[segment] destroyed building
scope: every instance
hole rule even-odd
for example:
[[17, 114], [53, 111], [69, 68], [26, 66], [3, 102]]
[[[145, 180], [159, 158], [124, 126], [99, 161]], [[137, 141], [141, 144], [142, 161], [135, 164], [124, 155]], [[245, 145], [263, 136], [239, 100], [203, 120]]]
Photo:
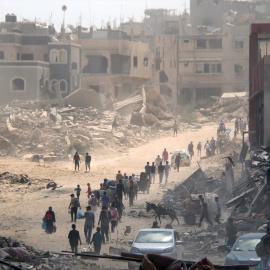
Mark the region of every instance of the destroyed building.
[[126, 31], [130, 39], [145, 40], [153, 52], [155, 57], [153, 64], [154, 72], [152, 82], [169, 106], [173, 107], [189, 103], [198, 106], [206, 107], [211, 96], [219, 97], [225, 92], [248, 92], [249, 86], [248, 78], [249, 54], [249, 25], [254, 22], [268, 21], [269, 3], [262, 1], [262, 2], [215, 0], [190, 1], [190, 16], [185, 12], [179, 16], [174, 10], [158, 9], [146, 10], [143, 22], [137, 23], [132, 21], [121, 24], [121, 28]]
[[59, 83], [60, 90], [63, 96], [67, 95], [74, 90], [80, 87], [80, 46], [76, 44], [61, 42], [53, 36], [53, 28], [48, 26], [26, 21], [18, 22], [15, 14], [11, 15], [7, 14], [4, 22], [0, 22], [0, 67], [1, 73], [0, 77], [1, 83], [0, 89], [2, 93], [0, 103], [5, 104], [9, 103], [13, 100], [39, 100], [48, 99], [48, 97], [55, 98], [55, 83]]
[[109, 26], [108, 29], [91, 32], [88, 38], [82, 39], [79, 41], [81, 45], [81, 68], [82, 72], [81, 77], [81, 86], [85, 89], [94, 89], [97, 93], [108, 94], [112, 98], [119, 101], [128, 97], [138, 90], [144, 84], [145, 84], [152, 79], [152, 54], [146, 43], [124, 40], [123, 39], [124, 31], [112, 30]]

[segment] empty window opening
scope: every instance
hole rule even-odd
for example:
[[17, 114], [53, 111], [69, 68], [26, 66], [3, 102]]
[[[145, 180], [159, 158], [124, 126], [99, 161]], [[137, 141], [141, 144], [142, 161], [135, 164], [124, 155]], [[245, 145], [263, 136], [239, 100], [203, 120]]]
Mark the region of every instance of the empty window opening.
[[189, 63], [187, 62], [186, 63], [185, 61], [184, 66], [186, 69], [189, 65]]
[[206, 49], [206, 40], [200, 39], [198, 39], [197, 42], [197, 49]]
[[159, 72], [159, 81], [160, 83], [164, 83], [168, 82], [168, 77], [165, 72], [165, 70], [164, 72], [163, 70]]
[[34, 58], [33, 54], [22, 54], [21, 56], [21, 60], [34, 60]]
[[130, 83], [123, 83], [123, 94], [128, 95], [132, 94], [132, 84]]
[[88, 62], [86, 66], [82, 69], [82, 73], [107, 73], [108, 64], [108, 60], [106, 57], [99, 55], [88, 55], [87, 58], [88, 58]]
[[68, 62], [67, 61], [67, 51], [62, 49], [61, 49], [59, 53], [59, 62], [64, 63]]
[[164, 33], [167, 34], [178, 34], [179, 30], [179, 28], [178, 21], [166, 21], [165, 24]]
[[20, 55], [21, 54], [17, 53], [17, 60], [20, 60]]
[[160, 94], [165, 96], [172, 97], [172, 89], [169, 87], [165, 85], [161, 85], [160, 88]]
[[129, 75], [130, 73], [130, 67], [131, 63], [130, 56], [128, 56], [117, 54], [111, 54], [111, 73], [114, 74], [120, 74]]
[[59, 82], [57, 80], [53, 80], [52, 82], [51, 80], [51, 90], [52, 92], [56, 92], [56, 84]]
[[67, 85], [66, 81], [62, 80], [60, 82], [60, 91], [63, 92], [67, 92]]
[[136, 67], [137, 67], [138, 63], [138, 58], [139, 57], [135, 56], [133, 58], [133, 66]]
[[50, 53], [50, 62], [55, 63], [57, 63], [59, 59], [59, 54], [57, 50], [51, 50]]
[[235, 64], [234, 67], [234, 73], [237, 74], [242, 74], [244, 71], [244, 66], [240, 64]]
[[184, 43], [188, 44], [186, 43], [189, 43], [189, 40], [185, 39], [184, 42]]
[[222, 49], [222, 39], [210, 39], [209, 42], [209, 49]]
[[3, 60], [4, 60], [4, 51], [0, 51], [0, 59]]
[[146, 57], [144, 57], [143, 65], [146, 67], [148, 66], [148, 58]]
[[72, 70], [77, 70], [77, 63], [75, 62], [73, 62], [71, 66]]
[[221, 65], [220, 63], [216, 64], [218, 63], [211, 64], [205, 63], [198, 63], [196, 66], [196, 73], [221, 73]]
[[235, 41], [234, 46], [235, 49], [244, 49], [244, 41], [241, 41], [237, 40], [239, 41]]
[[24, 91], [25, 89], [25, 80], [20, 78], [16, 78], [12, 80], [12, 86], [11, 90], [14, 91]]
[[100, 86], [96, 84], [91, 84], [93, 85], [89, 85], [89, 89], [92, 89], [95, 90], [98, 94], [100, 90]]

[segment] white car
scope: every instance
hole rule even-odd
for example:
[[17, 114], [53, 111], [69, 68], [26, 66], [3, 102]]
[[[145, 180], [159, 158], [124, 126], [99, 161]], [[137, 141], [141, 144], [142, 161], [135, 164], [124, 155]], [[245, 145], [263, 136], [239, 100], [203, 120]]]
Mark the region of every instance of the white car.
[[[132, 246], [129, 253], [142, 254], [151, 253], [160, 254], [171, 257], [177, 259], [182, 259], [183, 252], [182, 241], [179, 241], [179, 236], [177, 232], [173, 229], [150, 228], [150, 229], [141, 229], [133, 240], [128, 241]], [[140, 265], [134, 262], [128, 262], [129, 269], [135, 269]]]
[[172, 155], [171, 158], [171, 166], [175, 168], [176, 168], [175, 161], [176, 156], [180, 153], [181, 157], [181, 161], [186, 165], [184, 166], [190, 166], [191, 162], [191, 157], [188, 151], [184, 149], [176, 149], [173, 153], [169, 153]]

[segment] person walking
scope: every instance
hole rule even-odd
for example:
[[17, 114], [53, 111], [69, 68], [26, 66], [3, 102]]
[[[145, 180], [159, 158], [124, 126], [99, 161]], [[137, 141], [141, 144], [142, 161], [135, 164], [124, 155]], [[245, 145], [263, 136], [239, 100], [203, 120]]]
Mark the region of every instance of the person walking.
[[213, 155], [215, 154], [216, 146], [216, 142], [213, 136], [210, 142], [211, 152], [212, 156]]
[[155, 160], [156, 171], [155, 169], [157, 175], [158, 172], [158, 166], [161, 164], [159, 163], [163, 161], [162, 160], [159, 155], [158, 155], [156, 159]]
[[105, 236], [106, 238], [106, 242], [110, 241], [109, 240], [109, 225], [110, 221], [109, 212], [106, 210], [109, 209], [105, 206], [103, 206], [102, 208], [102, 212], [101, 210], [99, 219], [98, 223], [98, 226], [102, 225], [101, 226], [101, 232], [103, 239], [103, 243], [105, 243]]
[[133, 186], [130, 186], [128, 193], [129, 191], [129, 205], [130, 207], [133, 206], [133, 202], [134, 196]]
[[213, 224], [210, 219], [208, 213], [208, 207], [206, 202], [205, 204], [204, 198], [200, 197], [201, 202], [202, 206], [201, 214], [199, 223], [199, 227], [201, 227], [201, 224], [204, 219], [206, 219], [212, 226]]
[[77, 185], [77, 188], [75, 188], [77, 199], [79, 200], [81, 190], [80, 185]]
[[234, 244], [236, 240], [237, 234], [237, 229], [235, 225], [233, 224], [233, 220], [232, 218], [228, 218], [228, 224], [226, 228], [226, 237], [227, 241], [226, 242], [227, 246], [228, 246], [232, 247]]
[[165, 147], [164, 150], [162, 154], [162, 159], [163, 157], [164, 164], [166, 164], [166, 162], [168, 159], [168, 153]]
[[138, 191], [138, 178], [133, 172], [132, 177], [133, 184], [134, 190], [134, 195], [137, 201]]
[[171, 166], [170, 166], [168, 161], [166, 161], [166, 165], [164, 166], [165, 168], [165, 183], [169, 182], [168, 181], [169, 171], [171, 171]]
[[160, 164], [158, 167], [159, 181], [160, 185], [161, 184], [163, 179], [164, 173], [165, 168], [164, 165], [163, 166], [161, 161]]
[[217, 197], [215, 197], [216, 207], [216, 215], [215, 222], [218, 222], [216, 223], [221, 224], [220, 220], [221, 214], [221, 203], [219, 202], [219, 198]]
[[50, 234], [53, 232], [53, 223], [55, 223], [56, 222], [55, 215], [54, 211], [52, 211], [52, 207], [50, 206], [47, 212], [45, 213], [44, 220], [46, 223], [46, 231], [49, 235]]
[[96, 218], [96, 213], [97, 209], [98, 201], [94, 194], [92, 192], [90, 199], [88, 201], [88, 205], [91, 206], [91, 210], [94, 214]]
[[79, 169], [80, 157], [78, 153], [79, 152], [76, 152], [73, 158], [75, 165], [75, 172], [77, 167], [79, 172]]
[[146, 167], [145, 165], [145, 170], [146, 176], [149, 180], [150, 178], [150, 166], [148, 161]]
[[176, 136], [177, 136], [178, 125], [176, 121], [175, 120], [173, 127], [173, 137]]
[[192, 160], [192, 156], [194, 155], [194, 146], [192, 141], [191, 141], [188, 146], [188, 150], [191, 158]]
[[87, 193], [86, 191], [88, 199], [90, 198], [91, 192], [91, 188], [90, 183], [87, 183]]
[[69, 195], [71, 196], [71, 200], [70, 202], [69, 209], [71, 209], [71, 222], [74, 222], [72, 221], [76, 222], [77, 213], [77, 209], [79, 208], [81, 209], [80, 203], [77, 197], [76, 199], [74, 196], [74, 194]]
[[89, 172], [90, 172], [90, 167], [91, 157], [88, 153], [88, 151], [85, 156], [85, 161], [86, 173], [88, 168]]
[[95, 215], [91, 210], [91, 206], [87, 206], [86, 208], [86, 212], [84, 213], [83, 218], [85, 218], [84, 231], [86, 242], [86, 243], [90, 244], [91, 234], [92, 234], [92, 230], [95, 226]]
[[238, 134], [239, 130], [239, 122], [237, 118], [236, 117], [235, 124], [235, 134]]
[[107, 210], [109, 206], [110, 197], [109, 199], [109, 196], [107, 196], [107, 192], [104, 191], [102, 198], [101, 196], [102, 208], [105, 206], [106, 208]]
[[179, 168], [181, 163], [181, 156], [179, 152], [175, 159], [175, 163], [177, 170], [177, 172], [179, 172]]
[[117, 208], [118, 214], [118, 221], [121, 223], [122, 214], [124, 207], [123, 203], [119, 201], [117, 196], [114, 197], [114, 202], [113, 202], [115, 206], [116, 210]]
[[76, 230], [76, 225], [74, 224], [72, 224], [72, 230], [69, 232], [68, 237], [72, 252], [77, 253], [78, 251], [78, 242], [79, 244], [79, 241], [82, 246], [82, 242], [79, 234], [79, 231]]
[[115, 208], [115, 204], [113, 203], [112, 202], [111, 207], [109, 211], [110, 220], [111, 224], [111, 232], [114, 233], [114, 231], [118, 223], [118, 218], [119, 218], [117, 209]]
[[129, 199], [128, 198], [129, 183], [129, 181], [128, 177], [124, 174], [124, 179], [122, 181], [124, 186], [125, 194], [125, 200]]
[[116, 193], [119, 201], [122, 202], [123, 194], [123, 192], [125, 196], [125, 191], [124, 186], [122, 182], [122, 179], [120, 179], [119, 182], [119, 184], [117, 184], [116, 189]]
[[123, 174], [122, 176], [120, 169], [116, 175], [116, 184], [119, 184], [119, 180], [122, 179], [123, 179]]
[[154, 185], [155, 180], [156, 168], [154, 162], [152, 162], [152, 166], [150, 168], [150, 179], [151, 183], [153, 183]]
[[198, 155], [201, 156], [201, 153], [202, 145], [200, 140], [197, 145], [197, 157]]
[[98, 255], [100, 254], [101, 246], [103, 239], [101, 232], [101, 228], [99, 227], [97, 227], [96, 231], [93, 235], [93, 237], [90, 243], [94, 243], [94, 252]]

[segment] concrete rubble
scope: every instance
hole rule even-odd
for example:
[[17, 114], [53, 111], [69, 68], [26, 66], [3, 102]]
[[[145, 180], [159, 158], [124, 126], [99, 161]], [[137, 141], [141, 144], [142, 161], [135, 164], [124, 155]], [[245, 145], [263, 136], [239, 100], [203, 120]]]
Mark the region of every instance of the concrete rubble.
[[[46, 110], [40, 109], [41, 104], [30, 103], [28, 104], [16, 103], [11, 105], [0, 108], [0, 125], [1, 129], [0, 134], [0, 155], [5, 156], [22, 157], [36, 162], [45, 161], [51, 162], [57, 160], [66, 159], [71, 156], [76, 149], [72, 149], [73, 142], [77, 142], [83, 146], [83, 150], [79, 151], [82, 154], [95, 148], [110, 150], [124, 151], [128, 148], [134, 147], [148, 141], [156, 136], [156, 128], [147, 125], [142, 127], [131, 124], [117, 112], [91, 107], [85, 108], [73, 107], [53, 108]], [[111, 125], [116, 122], [113, 131]]]
[[[75, 257], [71, 255], [63, 255], [55, 254], [51, 252], [47, 251], [47, 252], [40, 250], [35, 249], [31, 246], [27, 246], [12, 239], [8, 239], [0, 236], [0, 259], [11, 263], [16, 266], [24, 269], [43, 270], [48, 270], [55, 269], [60, 270], [83, 269], [104, 270], [108, 270], [112, 268], [105, 268], [95, 263], [91, 260], [84, 260], [79, 257]], [[0, 264], [0, 269], [3, 270], [9, 269], [9, 267], [2, 264]]]

